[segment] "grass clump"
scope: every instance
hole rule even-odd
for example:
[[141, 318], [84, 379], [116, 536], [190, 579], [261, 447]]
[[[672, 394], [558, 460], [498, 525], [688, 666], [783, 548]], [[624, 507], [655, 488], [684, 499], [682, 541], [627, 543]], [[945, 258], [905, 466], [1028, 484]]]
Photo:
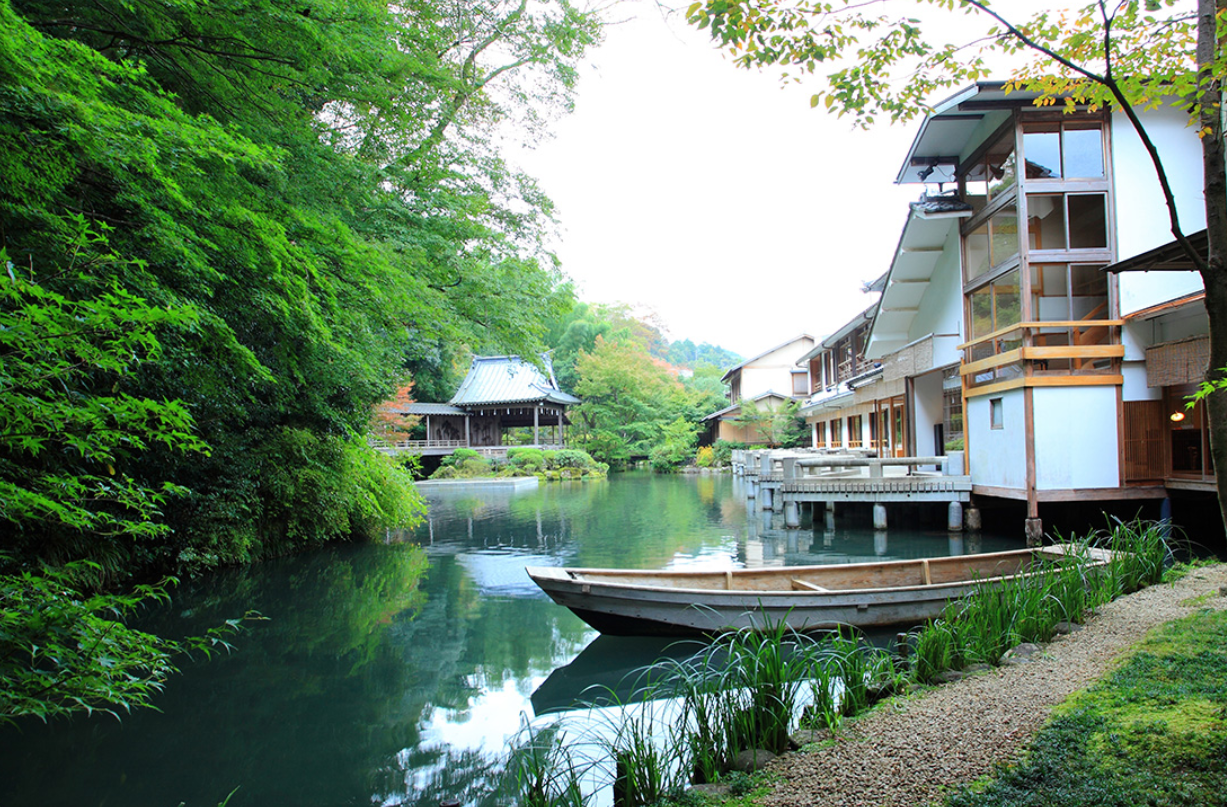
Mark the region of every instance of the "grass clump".
[[[1128, 522], [1118, 521], [1105, 530], [1078, 541], [1067, 542], [1068, 554], [1039, 560], [1036, 574], [1005, 581], [984, 581], [967, 596], [949, 604], [941, 617], [913, 634], [915, 676], [922, 682], [931, 682], [945, 670], [958, 670], [972, 663], [997, 664], [1007, 650], [1025, 642], [1049, 642], [1061, 622], [1081, 622], [1087, 613], [1104, 603], [1158, 581], [1173, 557], [1168, 545], [1167, 524], [1136, 520]], [[1097, 566], [1094, 554], [1102, 548], [1111, 552], [1111, 561]]]
[[512, 795], [515, 803], [521, 807], [586, 807], [591, 795], [585, 795], [581, 782], [586, 768], [568, 748], [568, 739], [563, 724], [555, 723], [539, 729], [534, 728], [528, 720], [522, 718], [522, 727], [509, 755], [504, 772], [504, 790]]
[[1069, 700], [1036, 738], [1026, 760], [977, 792], [961, 791], [947, 800], [948, 807], [995, 807], [1060, 804], [1066, 807], [1107, 807], [1131, 805], [1227, 805], [1227, 612], [1203, 612], [1162, 627], [1142, 644], [1137, 653], [1097, 685]]

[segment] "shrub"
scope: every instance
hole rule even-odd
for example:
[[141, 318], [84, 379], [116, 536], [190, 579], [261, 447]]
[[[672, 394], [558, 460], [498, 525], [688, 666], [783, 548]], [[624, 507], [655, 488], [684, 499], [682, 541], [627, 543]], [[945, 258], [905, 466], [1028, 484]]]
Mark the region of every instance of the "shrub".
[[544, 459], [546, 467], [552, 470], [567, 468], [574, 468], [585, 469], [593, 465], [592, 457], [585, 451], [574, 449], [560, 449], [560, 450], [544, 452]]
[[710, 468], [714, 466], [716, 461], [714, 449], [710, 446], [703, 446], [696, 451], [695, 463], [698, 467], [705, 468]]
[[653, 448], [649, 454], [649, 461], [653, 470], [658, 473], [671, 473], [689, 462], [693, 456], [690, 447], [677, 443], [669, 442]]
[[450, 455], [444, 457], [441, 461], [441, 466], [460, 466], [465, 460], [474, 459], [482, 459], [482, 455], [475, 450], [467, 448], [458, 448]]
[[508, 450], [507, 459], [515, 468], [531, 471], [537, 471], [545, 468], [545, 453], [541, 449], [524, 447], [515, 447]]
[[486, 476], [491, 474], [493, 469], [491, 463], [486, 459], [479, 456], [465, 459], [457, 466], [458, 475], [467, 478]]
[[456, 469], [448, 465], [442, 465], [429, 477], [432, 479], [452, 479], [458, 476]]
[[745, 443], [722, 440], [716, 440], [712, 446], [716, 467], [725, 466], [731, 464], [731, 459], [732, 451], [747, 448]]

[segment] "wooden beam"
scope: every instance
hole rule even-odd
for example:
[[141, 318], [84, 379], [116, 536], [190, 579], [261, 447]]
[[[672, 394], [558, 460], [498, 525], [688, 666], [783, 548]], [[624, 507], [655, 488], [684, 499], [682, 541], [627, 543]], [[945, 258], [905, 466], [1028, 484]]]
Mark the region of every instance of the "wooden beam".
[[1124, 345], [1089, 345], [1087, 346], [1035, 346], [1022, 348], [1022, 358], [1030, 360], [1058, 359], [1113, 358], [1122, 358], [1125, 353]]
[[1136, 487], [1081, 489], [1038, 490], [1039, 501], [1044, 502], [1115, 501], [1141, 499], [1161, 499], [1167, 496], [1166, 488], [1160, 486], [1140, 486]]
[[959, 345], [957, 349], [963, 350], [980, 343], [991, 340], [1015, 331], [1030, 329], [1073, 327], [1077, 328], [1100, 327], [1112, 327], [1124, 325], [1124, 319], [1111, 319], [1109, 320], [1076, 320], [1031, 322], [1021, 322], [998, 330]]
[[982, 371], [1017, 362], [1022, 360], [1023, 356], [1022, 348], [1018, 348], [975, 361], [964, 364], [960, 367], [960, 374], [964, 376], [974, 375]]
[[[1027, 380], [1027, 379], [1020, 377], [1018, 378], [986, 385], [979, 387], [969, 387], [965, 395], [966, 398], [977, 397], [1022, 388]], [[966, 413], [965, 415], [965, 423], [966, 425]], [[967, 431], [965, 424], [965, 433]]]
[[1018, 388], [1101, 386], [1123, 385], [1123, 375], [1115, 375], [1085, 374], [1083, 375], [1055, 376], [1035, 376], [1027, 378], [1019, 378], [978, 387], [972, 387], [967, 390], [966, 397], [979, 397]]

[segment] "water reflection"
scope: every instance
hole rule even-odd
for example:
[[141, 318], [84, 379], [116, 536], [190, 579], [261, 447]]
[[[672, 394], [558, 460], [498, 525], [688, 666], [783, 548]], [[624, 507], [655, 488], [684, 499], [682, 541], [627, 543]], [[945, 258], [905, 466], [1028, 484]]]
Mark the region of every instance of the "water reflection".
[[839, 522], [827, 528], [784, 529], [778, 515], [747, 508], [737, 480], [720, 476], [659, 478], [626, 474], [606, 482], [560, 483], [519, 491], [483, 489], [430, 492], [431, 518], [412, 534], [389, 535], [388, 545], [341, 547], [215, 575], [181, 586], [172, 605], [149, 615], [149, 628], [172, 635], [196, 632], [253, 608], [269, 617], [238, 638], [235, 653], [189, 663], [156, 701], [162, 712], [144, 711], [116, 720], [104, 717], [0, 729], [0, 803], [10, 807], [45, 804], [213, 807], [238, 786], [230, 805], [436, 805], [446, 798], [469, 804], [491, 804], [506, 744], [519, 728], [522, 715], [569, 707], [592, 682], [616, 687], [624, 674], [661, 654], [660, 640], [601, 639], [568, 611], [553, 604], [526, 578], [525, 564], [659, 568], [791, 565], [950, 554], [996, 548], [954, 541], [943, 532], [881, 535]]

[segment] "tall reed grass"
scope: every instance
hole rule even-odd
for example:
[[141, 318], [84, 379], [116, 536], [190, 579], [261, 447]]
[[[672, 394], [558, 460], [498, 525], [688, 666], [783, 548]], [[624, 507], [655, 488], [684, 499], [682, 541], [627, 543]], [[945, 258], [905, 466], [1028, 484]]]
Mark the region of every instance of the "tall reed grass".
[[[983, 581], [967, 596], [949, 604], [941, 617], [913, 634], [915, 675], [920, 681], [931, 681], [943, 671], [960, 669], [970, 663], [997, 664], [1006, 651], [1023, 642], [1049, 642], [1060, 622], [1080, 622], [1087, 613], [1121, 595], [1159, 580], [1171, 557], [1167, 524], [1136, 519], [1128, 522], [1116, 520], [1107, 528], [1080, 539], [1063, 542], [1067, 554], [1037, 559], [1030, 575], [1003, 581]], [[1101, 564], [1102, 550], [1109, 550], [1109, 560]]]
[[[679, 793], [688, 781], [703, 783], [727, 778], [738, 754], [759, 748], [780, 754], [791, 746], [790, 733], [800, 722], [812, 728], [837, 728], [845, 717], [855, 714], [914, 679], [927, 683], [943, 672], [978, 662], [997, 664], [1007, 650], [1021, 643], [1051, 640], [1059, 622], [1076, 622], [1111, 599], [1157, 581], [1171, 558], [1166, 524], [1136, 520], [1115, 522], [1099, 532], [1066, 543], [1066, 554], [1036, 560], [1035, 574], [1006, 580], [984, 580], [967, 597], [949, 604], [940, 618], [910, 635], [910, 666], [904, 668], [901, 658], [867, 644], [855, 632], [841, 631], [822, 637], [795, 632], [783, 622], [722, 634], [686, 660], [667, 659], [640, 672], [629, 701], [620, 703], [611, 689], [591, 707], [605, 716], [585, 741], [601, 757], [581, 760], [568, 749], [567, 733], [557, 726], [534, 732], [527, 726], [507, 765], [518, 804], [528, 807], [588, 807], [581, 783], [596, 777], [613, 787], [617, 807], [643, 807]], [[1107, 564], [1094, 563], [1102, 548], [1112, 553]]]
[[585, 794], [582, 782], [586, 766], [570, 749], [564, 723], [558, 722], [536, 729], [526, 718], [522, 718], [521, 729], [511, 748], [504, 771], [505, 782], [503, 787], [521, 807], [586, 807], [592, 794]]

